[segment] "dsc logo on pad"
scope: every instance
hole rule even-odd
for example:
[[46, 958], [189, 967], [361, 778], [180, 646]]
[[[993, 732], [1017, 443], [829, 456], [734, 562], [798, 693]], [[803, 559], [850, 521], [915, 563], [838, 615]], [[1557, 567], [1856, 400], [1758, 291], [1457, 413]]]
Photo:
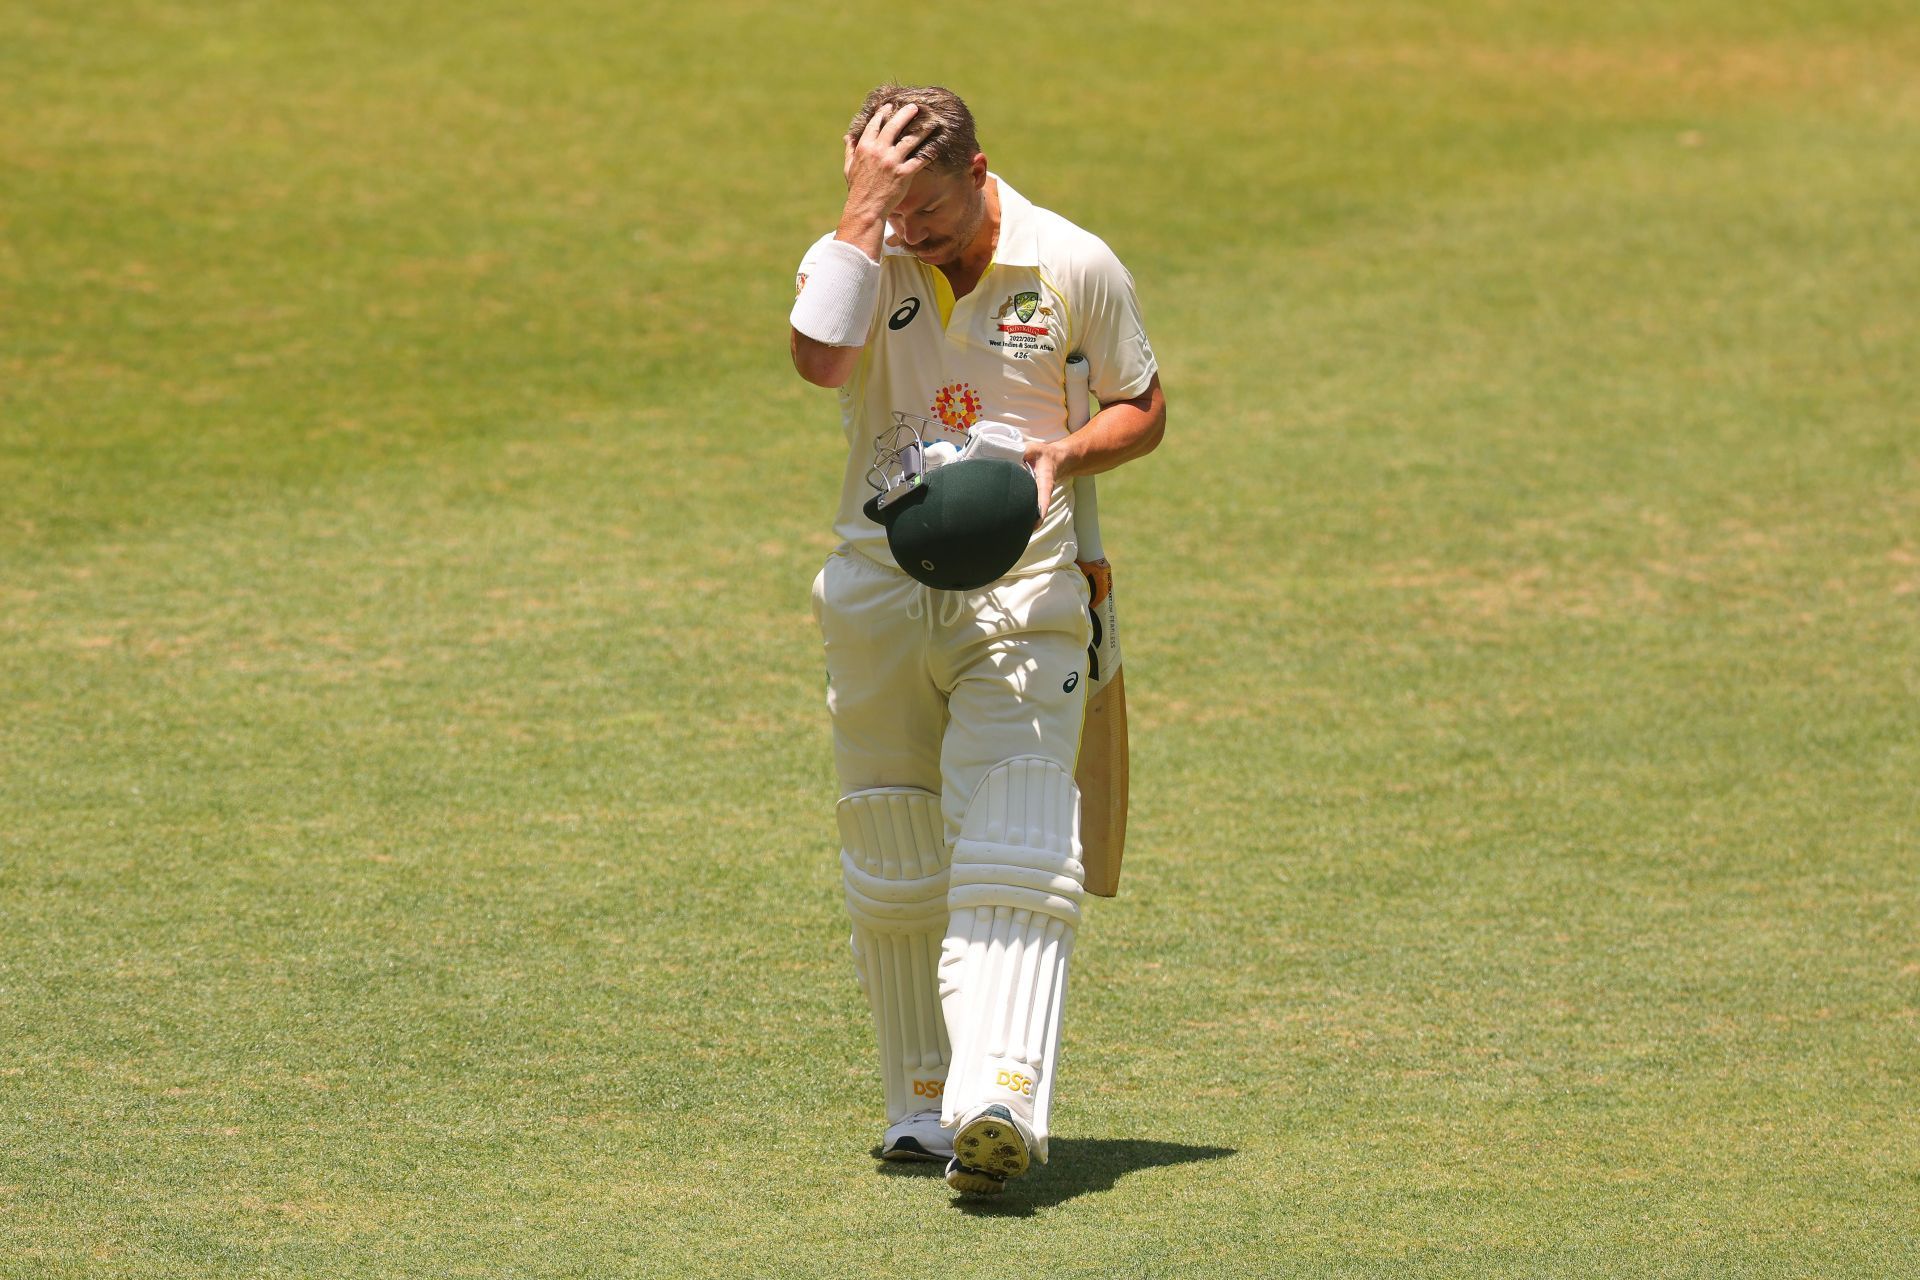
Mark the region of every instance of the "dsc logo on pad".
[[997, 1075], [996, 1084], [1022, 1096], [1031, 1097], [1034, 1083], [1032, 1078], [1024, 1074], [1002, 1070]]

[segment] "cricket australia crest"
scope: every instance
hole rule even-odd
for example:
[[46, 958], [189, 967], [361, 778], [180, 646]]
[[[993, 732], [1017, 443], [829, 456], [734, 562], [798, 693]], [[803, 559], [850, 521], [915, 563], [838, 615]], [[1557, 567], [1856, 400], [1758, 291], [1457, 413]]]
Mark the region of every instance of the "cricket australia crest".
[[1052, 353], [1059, 348], [1055, 334], [1056, 310], [1046, 303], [1039, 290], [1024, 290], [1010, 294], [994, 314], [995, 332], [987, 338], [988, 345], [1015, 359], [1029, 359], [1038, 354]]

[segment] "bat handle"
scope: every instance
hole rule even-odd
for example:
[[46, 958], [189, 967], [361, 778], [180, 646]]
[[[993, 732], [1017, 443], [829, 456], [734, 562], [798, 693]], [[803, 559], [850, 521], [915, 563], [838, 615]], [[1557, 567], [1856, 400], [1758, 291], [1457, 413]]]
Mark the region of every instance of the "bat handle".
[[[1095, 561], [1105, 557], [1099, 529], [1097, 490], [1094, 477], [1085, 476], [1074, 479], [1074, 523], [1079, 559]], [[1074, 352], [1066, 360], [1066, 395], [1069, 431], [1077, 431], [1086, 425], [1091, 416], [1090, 365], [1084, 353]]]

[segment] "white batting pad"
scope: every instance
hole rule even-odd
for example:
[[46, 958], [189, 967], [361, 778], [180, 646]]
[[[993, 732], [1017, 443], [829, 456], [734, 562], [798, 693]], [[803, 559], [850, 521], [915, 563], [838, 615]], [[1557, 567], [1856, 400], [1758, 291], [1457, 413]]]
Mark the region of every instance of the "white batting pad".
[[882, 788], [853, 792], [838, 803], [845, 897], [853, 923], [852, 944], [855, 966], [868, 998], [876, 1030], [889, 1125], [941, 1103], [950, 1056], [947, 1032], [939, 1002], [938, 967], [947, 912], [948, 869], [939, 797], [915, 788]]
[[950, 1126], [981, 1105], [1003, 1103], [1031, 1133], [1036, 1157], [1046, 1160], [1048, 1120], [1068, 964], [1080, 914], [1084, 877], [1078, 832], [1078, 792], [1071, 774], [1051, 760], [1026, 756], [998, 765], [987, 774], [966, 814], [953, 855], [947, 903], [952, 910], [940, 962], [940, 994], [954, 1051], [942, 1119]]

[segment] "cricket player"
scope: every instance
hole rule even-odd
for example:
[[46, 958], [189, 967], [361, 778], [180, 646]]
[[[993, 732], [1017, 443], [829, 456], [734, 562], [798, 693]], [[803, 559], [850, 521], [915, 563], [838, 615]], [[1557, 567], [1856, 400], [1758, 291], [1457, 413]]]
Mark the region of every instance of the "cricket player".
[[[946, 88], [885, 85], [869, 93], [844, 138], [845, 201], [837, 228], [805, 252], [791, 317], [790, 358], [805, 381], [837, 391], [848, 451], [835, 532], [841, 541], [812, 587], [828, 665], [844, 883], [855, 968], [872, 1010], [885, 1095], [884, 1158], [945, 1160], [947, 1183], [958, 1192], [994, 1193], [1046, 1154], [1066, 977], [1084, 900], [1075, 769], [1087, 687], [1088, 583], [1076, 566], [1071, 482], [1150, 453], [1163, 434], [1165, 402], [1130, 275], [1102, 240], [1026, 199], [987, 167], [967, 105]], [[894, 428], [897, 410], [961, 430], [984, 421], [1017, 426], [1037, 492], [1037, 517], [1020, 558], [998, 579], [975, 591], [933, 590], [901, 570], [882, 527], [865, 513], [876, 440]], [[1101, 410], [1080, 430], [1069, 432], [1065, 362], [1084, 352]]]

